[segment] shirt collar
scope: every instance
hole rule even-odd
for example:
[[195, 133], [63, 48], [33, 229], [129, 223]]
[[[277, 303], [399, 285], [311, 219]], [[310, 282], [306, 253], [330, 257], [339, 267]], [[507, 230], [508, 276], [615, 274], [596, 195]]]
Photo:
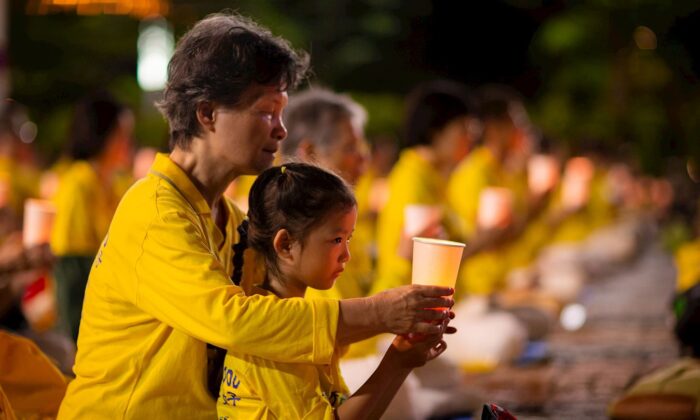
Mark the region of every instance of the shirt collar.
[[168, 154], [158, 153], [150, 170], [150, 174], [162, 178], [180, 192], [198, 214], [210, 214], [211, 210], [208, 204], [202, 194], [196, 187], [186, 173], [174, 162], [170, 158]]

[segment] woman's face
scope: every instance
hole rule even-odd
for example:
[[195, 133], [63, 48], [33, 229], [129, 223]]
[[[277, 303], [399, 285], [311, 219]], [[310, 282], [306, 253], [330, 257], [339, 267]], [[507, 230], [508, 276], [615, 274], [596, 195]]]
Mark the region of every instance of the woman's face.
[[282, 112], [288, 101], [287, 94], [273, 86], [257, 86], [250, 89], [248, 93], [253, 99], [250, 104], [234, 108], [223, 106], [215, 106], [213, 113], [213, 129], [209, 134], [209, 143], [210, 151], [227, 169], [240, 175], [246, 174], [255, 175], [272, 165], [279, 146], [279, 142], [285, 138], [287, 133], [281, 118]]

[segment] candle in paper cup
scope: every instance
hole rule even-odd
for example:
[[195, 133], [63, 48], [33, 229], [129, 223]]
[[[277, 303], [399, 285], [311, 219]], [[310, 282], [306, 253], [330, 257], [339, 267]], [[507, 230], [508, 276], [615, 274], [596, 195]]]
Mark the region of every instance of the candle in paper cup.
[[55, 207], [51, 201], [35, 199], [26, 199], [24, 207], [23, 232], [23, 245], [28, 248], [37, 245], [41, 245], [49, 243], [50, 239], [56, 212]]
[[583, 157], [577, 157], [570, 159], [567, 163], [562, 186], [562, 202], [565, 207], [570, 208], [576, 208], [581, 207], [587, 203], [590, 195], [590, 186], [594, 172], [594, 167], [590, 159]]
[[528, 160], [528, 184], [531, 191], [536, 194], [543, 194], [553, 189], [559, 179], [559, 165], [557, 160], [553, 156], [545, 155], [535, 155]]
[[413, 242], [414, 246], [413, 251], [412, 282], [414, 284], [448, 287], [454, 288], [456, 281], [460, 265], [465, 244], [451, 241], [428, 238], [414, 237]]
[[439, 222], [442, 217], [442, 210], [440, 206], [432, 205], [425, 205], [413, 204], [411, 205], [407, 205], [404, 209], [404, 233], [410, 237], [421, 234], [426, 228]]
[[8, 207], [10, 203], [11, 187], [9, 182], [7, 179], [0, 177], [0, 208]]
[[507, 227], [511, 222], [513, 214], [513, 195], [511, 191], [506, 188], [496, 187], [488, 187], [481, 192], [479, 198], [479, 207], [477, 217], [477, 222], [480, 227], [484, 229], [503, 228]]

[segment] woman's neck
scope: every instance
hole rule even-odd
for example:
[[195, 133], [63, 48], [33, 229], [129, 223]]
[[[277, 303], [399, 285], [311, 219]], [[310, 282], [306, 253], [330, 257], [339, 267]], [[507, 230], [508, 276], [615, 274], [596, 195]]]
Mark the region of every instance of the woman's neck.
[[269, 272], [262, 287], [271, 292], [280, 298], [305, 297], [306, 286], [305, 284], [291, 280], [292, 279], [283, 280], [279, 277]]
[[207, 202], [210, 208], [214, 209], [220, 198], [228, 186], [237, 176], [233, 171], [227, 170], [226, 166], [217, 161], [216, 157], [206, 153], [206, 150], [197, 150], [194, 139], [187, 151], [177, 147], [170, 153], [170, 159], [178, 165], [188, 176]]

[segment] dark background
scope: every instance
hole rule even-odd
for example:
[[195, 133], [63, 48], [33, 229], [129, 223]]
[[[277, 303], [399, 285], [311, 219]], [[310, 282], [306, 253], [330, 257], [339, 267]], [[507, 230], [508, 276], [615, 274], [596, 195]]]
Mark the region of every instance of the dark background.
[[[524, 96], [532, 118], [546, 137], [572, 153], [591, 147], [634, 160], [645, 173], [663, 173], [674, 158], [700, 157], [700, 6], [694, 1], [643, 0], [622, 2], [610, 0], [568, 1], [503, 1], [379, 0], [184, 1], [172, 0], [166, 17], [178, 37], [204, 15], [227, 9], [246, 14], [311, 54], [314, 74], [309, 82], [349, 93], [370, 110], [369, 135], [396, 135], [401, 119], [403, 97], [416, 83], [441, 76], [462, 81], [474, 89], [486, 83], [503, 83], [514, 87]], [[137, 139], [140, 144], [163, 146], [167, 136], [164, 123], [151, 104], [157, 95], [143, 93], [136, 82], [136, 43], [140, 21], [136, 17], [107, 15], [81, 16], [70, 10], [40, 16], [27, 1], [10, 0], [8, 49], [13, 97], [27, 105], [40, 130], [36, 142], [49, 164], [61, 151], [74, 101], [95, 87], [107, 87], [137, 112]], [[641, 49], [635, 37], [640, 27], [649, 28], [640, 31], [656, 43], [653, 49]]]

